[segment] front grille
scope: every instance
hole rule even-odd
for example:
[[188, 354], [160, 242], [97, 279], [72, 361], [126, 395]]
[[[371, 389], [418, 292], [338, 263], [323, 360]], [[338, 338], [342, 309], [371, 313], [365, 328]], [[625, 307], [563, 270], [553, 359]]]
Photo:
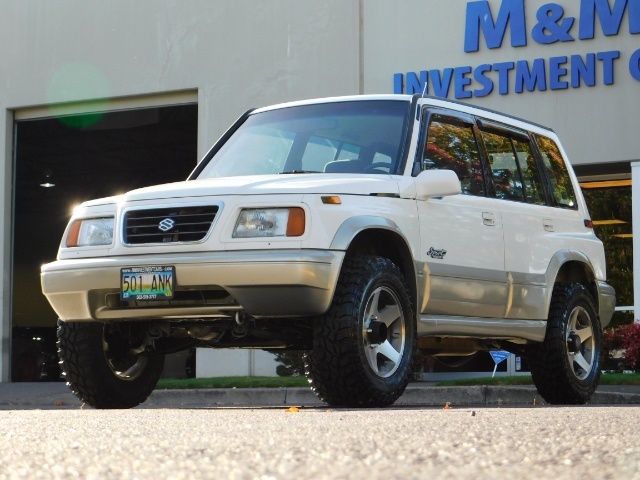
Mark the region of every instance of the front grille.
[[125, 213], [123, 223], [123, 243], [131, 245], [185, 242], [197, 242], [203, 240], [209, 231], [218, 211], [218, 206], [213, 205], [195, 206], [132, 210]]

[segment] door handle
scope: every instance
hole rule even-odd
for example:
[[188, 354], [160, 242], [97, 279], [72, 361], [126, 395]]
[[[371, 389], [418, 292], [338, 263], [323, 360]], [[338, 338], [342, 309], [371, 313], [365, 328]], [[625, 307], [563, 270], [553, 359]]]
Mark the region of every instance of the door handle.
[[554, 231], [554, 227], [553, 222], [551, 219], [543, 219], [543, 227], [545, 231], [552, 232]]
[[493, 212], [483, 212], [482, 215], [483, 220], [483, 224], [489, 226], [494, 226], [496, 225], [495, 216]]

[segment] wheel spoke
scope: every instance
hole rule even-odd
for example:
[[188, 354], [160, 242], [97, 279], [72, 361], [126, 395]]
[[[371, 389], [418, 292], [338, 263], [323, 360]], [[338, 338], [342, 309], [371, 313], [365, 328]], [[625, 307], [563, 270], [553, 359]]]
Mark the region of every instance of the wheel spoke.
[[378, 313], [378, 321], [385, 323], [389, 327], [394, 322], [401, 316], [401, 311], [399, 306], [394, 304], [395, 305], [389, 305], [385, 307], [380, 311]]
[[586, 327], [579, 328], [575, 328], [574, 332], [580, 338], [580, 342], [583, 344], [593, 336], [593, 332], [591, 326], [584, 326]]
[[576, 327], [578, 322], [578, 318], [580, 313], [580, 309], [579, 308], [575, 308], [571, 313], [570, 317], [568, 321], [568, 329], [571, 330], [576, 330]]
[[401, 353], [394, 348], [389, 341], [385, 341], [385, 342], [377, 346], [374, 350], [383, 356], [394, 364], [394, 366], [398, 364], [401, 359]]
[[591, 366], [584, 356], [580, 353], [576, 353], [574, 356], [573, 361], [584, 370], [585, 374], [588, 374], [591, 370]]
[[378, 351], [377, 347], [373, 347], [369, 346], [371, 347], [365, 348], [365, 354], [367, 357], [368, 362], [370, 366], [374, 371], [375, 373], [379, 375], [380, 373], [378, 366], [377, 355]]
[[368, 311], [366, 312], [367, 318], [371, 319], [373, 317], [377, 317], [379, 313], [378, 310], [379, 301], [381, 292], [381, 290], [376, 290], [373, 294], [370, 300]]

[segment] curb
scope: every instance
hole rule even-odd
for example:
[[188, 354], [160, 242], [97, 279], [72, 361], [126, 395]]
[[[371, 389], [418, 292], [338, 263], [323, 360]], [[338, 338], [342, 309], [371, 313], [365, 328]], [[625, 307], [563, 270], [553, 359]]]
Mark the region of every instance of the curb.
[[[152, 407], [240, 406], [301, 406], [318, 407], [325, 406], [309, 388], [262, 388], [260, 389], [216, 389], [194, 390], [155, 390], [143, 406]], [[466, 387], [431, 387], [409, 386], [404, 393], [393, 405], [398, 406], [474, 406], [541, 405], [547, 404], [533, 387], [476, 386]], [[640, 394], [621, 392], [595, 392], [588, 405], [640, 404]]]
[[[242, 388], [171, 390], [155, 390], [140, 408], [169, 408], [234, 407], [254, 407], [295, 406], [322, 407], [327, 406], [318, 399], [310, 388], [264, 388], [246, 389]], [[442, 387], [409, 385], [402, 396], [395, 402], [394, 406], [423, 406], [427, 407], [440, 406], [505, 406], [546, 405], [534, 386], [460, 386]], [[67, 388], [65, 384], [57, 384], [53, 387], [43, 388], [41, 384], [0, 384], [0, 406], [22, 408], [54, 407], [78, 408], [83, 405]], [[605, 405], [640, 404], [640, 393], [635, 393], [620, 391], [596, 391], [588, 405]]]

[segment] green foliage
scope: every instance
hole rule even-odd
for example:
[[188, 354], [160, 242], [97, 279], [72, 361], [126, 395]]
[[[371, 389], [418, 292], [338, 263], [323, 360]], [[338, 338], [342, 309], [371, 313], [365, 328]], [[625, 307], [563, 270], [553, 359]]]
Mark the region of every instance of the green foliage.
[[531, 376], [525, 375], [520, 376], [509, 376], [489, 377], [485, 377], [453, 380], [449, 381], [443, 381], [438, 383], [437, 386], [467, 386], [490, 385], [505, 385], [509, 386], [526, 385], [531, 385], [533, 384]]
[[[439, 382], [436, 386], [468, 386], [491, 385], [505, 385], [509, 386], [528, 385], [533, 385], [531, 377], [523, 375], [524, 376], [512, 376], [488, 377], [455, 380]], [[601, 376], [600, 381], [600, 385], [640, 385], [640, 373], [629, 374], [615, 373], [613, 374], [609, 373]]]
[[[219, 377], [215, 378], [167, 379], [160, 379], [157, 389], [197, 389], [220, 388], [285, 388], [308, 387], [308, 383], [305, 377], [299, 376], [289, 376], [287, 377]], [[440, 382], [436, 386], [495, 385], [532, 385], [531, 376], [519, 376], [509, 377], [501, 376], [496, 378], [487, 377]], [[600, 384], [605, 385], [640, 385], [640, 373], [630, 374], [613, 374], [609, 373], [601, 377]]]
[[160, 379], [156, 388], [159, 389], [197, 389], [220, 388], [275, 388], [298, 387], [307, 387], [308, 385], [306, 378], [297, 376], [291, 376], [289, 377], [225, 377], [176, 379], [172, 378]]
[[295, 376], [305, 376], [305, 369], [303, 357], [304, 353], [303, 351], [283, 351], [275, 354], [276, 360], [282, 364], [276, 367], [276, 372], [280, 377]]

